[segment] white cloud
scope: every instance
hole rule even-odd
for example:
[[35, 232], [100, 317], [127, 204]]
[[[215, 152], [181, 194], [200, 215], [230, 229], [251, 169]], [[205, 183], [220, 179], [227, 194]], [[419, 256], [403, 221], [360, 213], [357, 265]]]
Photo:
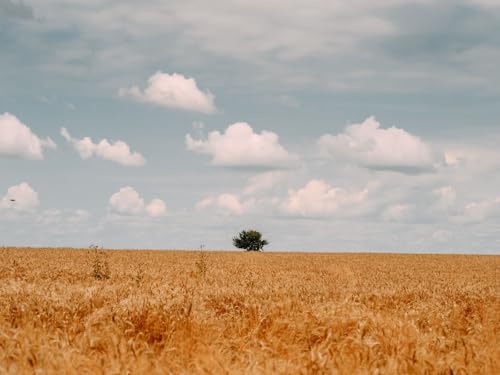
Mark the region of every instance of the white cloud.
[[161, 200], [157, 198], [153, 199], [147, 206], [144, 201], [144, 200], [134, 188], [127, 186], [122, 188], [111, 196], [109, 202], [110, 210], [115, 213], [123, 215], [142, 215], [146, 214], [152, 217], [157, 217], [166, 215], [167, 209], [165, 203]]
[[143, 213], [145, 205], [143, 200], [140, 196], [137, 191], [130, 187], [124, 187], [117, 192], [112, 195], [109, 201], [110, 206], [113, 211], [117, 213], [122, 214], [138, 215]]
[[81, 139], [72, 138], [66, 128], [61, 128], [60, 133], [68, 142], [72, 144], [74, 148], [79, 154], [82, 159], [87, 159], [95, 155], [103, 159], [116, 162], [125, 166], [143, 166], [146, 162], [145, 158], [138, 152], [132, 152], [128, 144], [120, 140], [110, 143], [107, 139], [103, 139], [98, 143], [94, 143], [90, 137], [85, 137]]
[[366, 201], [368, 193], [368, 189], [360, 191], [350, 192], [340, 188], [333, 187], [321, 180], [310, 180], [304, 187], [297, 190], [290, 189], [288, 193], [288, 198], [283, 207], [286, 213], [293, 215], [316, 217], [328, 216], [337, 214], [342, 215], [348, 215], [361, 208], [360, 205]]
[[289, 168], [295, 166], [298, 161], [298, 157], [286, 151], [279, 143], [279, 138], [276, 133], [268, 131], [262, 131], [260, 134], [253, 131], [252, 127], [248, 123], [240, 122], [229, 126], [223, 134], [218, 131], [210, 132], [207, 139], [194, 140], [188, 133], [186, 136], [186, 146], [188, 150], [199, 153], [207, 154], [212, 156], [212, 164], [217, 166], [232, 167], [280, 168]]
[[43, 148], [56, 149], [56, 144], [49, 138], [41, 139], [35, 134], [31, 130], [28, 126], [24, 124], [15, 116], [6, 112], [0, 116], [0, 155], [10, 156], [38, 160], [43, 159]]
[[369, 169], [392, 170], [407, 173], [414, 173], [432, 170], [442, 161], [428, 144], [424, 142], [418, 137], [396, 127], [381, 128], [380, 123], [372, 116], [361, 123], [348, 126], [343, 133], [336, 135], [325, 134], [318, 141], [321, 153], [325, 156], [349, 162]]
[[172, 75], [158, 71], [149, 78], [147, 87], [143, 90], [135, 86], [127, 88], [121, 88], [119, 91], [119, 96], [126, 97], [131, 97], [137, 100], [156, 104], [165, 107], [205, 113], [212, 113], [216, 110], [214, 102], [214, 95], [209, 91], [204, 92], [199, 89], [194, 78], [188, 78], [181, 74], [174, 73]]
[[236, 195], [225, 193], [214, 196], [211, 196], [204, 199], [198, 203], [196, 207], [199, 209], [207, 209], [209, 208], [214, 209], [218, 212], [225, 215], [239, 215], [243, 214], [245, 210], [244, 206]]
[[13, 186], [8, 189], [6, 194], [0, 201], [0, 209], [12, 209], [12, 210], [25, 212], [34, 211], [39, 205], [39, 201], [38, 194], [27, 182], [23, 182], [18, 185]]
[[196, 204], [196, 208], [199, 210], [209, 210], [219, 215], [226, 216], [257, 215], [274, 215], [279, 214], [280, 205], [283, 201], [276, 196], [266, 194], [258, 197], [249, 196], [247, 191], [242, 194], [238, 194], [226, 193], [211, 195], [203, 199]]
[[154, 217], [158, 217], [166, 215], [167, 211], [167, 208], [165, 203], [160, 199], [155, 198], [145, 207], [146, 211], [150, 216]]

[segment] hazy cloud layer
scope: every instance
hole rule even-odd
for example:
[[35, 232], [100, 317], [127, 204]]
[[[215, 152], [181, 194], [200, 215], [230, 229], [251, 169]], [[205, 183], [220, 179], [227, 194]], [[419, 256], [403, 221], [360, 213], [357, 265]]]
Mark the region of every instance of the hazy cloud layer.
[[19, 2], [8, 0], [0, 0], [0, 18], [3, 16], [22, 19], [34, 19], [33, 13], [33, 9], [28, 5], [23, 2]]
[[66, 128], [61, 128], [60, 133], [73, 147], [78, 153], [82, 159], [88, 159], [94, 156], [107, 160], [112, 161], [125, 166], [143, 166], [146, 162], [145, 158], [138, 152], [132, 152], [128, 144], [120, 140], [116, 141], [110, 143], [107, 139], [103, 139], [97, 143], [94, 143], [90, 137], [85, 137], [81, 139], [72, 138], [71, 136]]
[[[181, 68], [187, 66], [197, 71], [208, 65], [224, 71], [224, 85], [236, 87], [261, 86], [313, 87], [337, 91], [423, 92], [433, 87], [462, 90], [471, 88], [485, 92], [498, 92], [499, 75], [495, 68], [500, 51], [500, 38], [495, 31], [500, 19], [500, 9], [493, 0], [459, 0], [455, 2], [432, 0], [386, 0], [374, 2], [362, 0], [349, 2], [320, 0], [295, 2], [293, 7], [285, 0], [269, 2], [258, 0], [249, 4], [227, 0], [218, 1], [217, 6], [201, 0], [187, 2], [178, 0], [164, 2], [146, 1], [139, 6], [133, 1], [109, 2], [95, 2], [52, 0], [33, 4], [34, 12], [44, 22], [15, 26], [13, 32], [6, 31], [21, 46], [27, 46], [39, 52], [31, 62], [40, 71], [87, 78], [90, 74], [100, 85], [116, 89], [124, 85], [120, 74], [125, 72], [136, 77], [143, 76], [145, 68], [162, 69], [166, 64]], [[29, 16], [29, 8], [6, 0], [1, 3], [12, 14], [17, 13]], [[162, 104], [165, 100], [152, 97], [138, 87], [133, 87], [129, 95]], [[213, 111], [206, 103], [200, 106], [205, 111]], [[46, 48], [52, 49], [53, 53], [41, 55]], [[20, 62], [24, 56], [15, 56]]]
[[15, 116], [6, 112], [0, 116], [0, 156], [18, 157], [28, 159], [40, 160], [44, 158], [43, 151], [44, 148], [55, 149], [56, 145], [50, 138], [42, 139], [32, 132], [32, 131], [28, 126], [24, 124]]

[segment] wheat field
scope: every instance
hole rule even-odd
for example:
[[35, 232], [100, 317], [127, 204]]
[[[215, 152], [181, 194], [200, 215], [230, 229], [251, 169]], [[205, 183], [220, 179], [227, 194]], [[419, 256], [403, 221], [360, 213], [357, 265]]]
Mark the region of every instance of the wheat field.
[[319, 254], [158, 251], [108, 251], [65, 249], [20, 249], [2, 248], [0, 254], [0, 374], [198, 374], [202, 373], [233, 374], [500, 374], [500, 317], [499, 282], [500, 256], [366, 254]]

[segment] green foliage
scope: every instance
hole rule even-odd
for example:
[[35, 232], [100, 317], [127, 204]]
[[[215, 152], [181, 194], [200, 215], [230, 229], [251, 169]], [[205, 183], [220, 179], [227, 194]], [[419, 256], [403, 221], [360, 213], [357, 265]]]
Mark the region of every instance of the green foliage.
[[239, 233], [238, 237], [233, 237], [233, 245], [238, 248], [244, 249], [247, 251], [262, 251], [264, 246], [269, 244], [268, 240], [262, 239], [262, 234], [256, 230], [250, 229], [252, 230], [244, 230]]

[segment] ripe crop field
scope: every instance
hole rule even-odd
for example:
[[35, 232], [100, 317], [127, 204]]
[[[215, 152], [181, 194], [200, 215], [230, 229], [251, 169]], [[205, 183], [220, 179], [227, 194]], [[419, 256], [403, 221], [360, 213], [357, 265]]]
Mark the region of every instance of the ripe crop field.
[[153, 251], [104, 251], [65, 249], [4, 249], [0, 250], [0, 373], [127, 374], [194, 374], [198, 373], [299, 374], [406, 374], [500, 374], [500, 256], [368, 254], [320, 254]]

